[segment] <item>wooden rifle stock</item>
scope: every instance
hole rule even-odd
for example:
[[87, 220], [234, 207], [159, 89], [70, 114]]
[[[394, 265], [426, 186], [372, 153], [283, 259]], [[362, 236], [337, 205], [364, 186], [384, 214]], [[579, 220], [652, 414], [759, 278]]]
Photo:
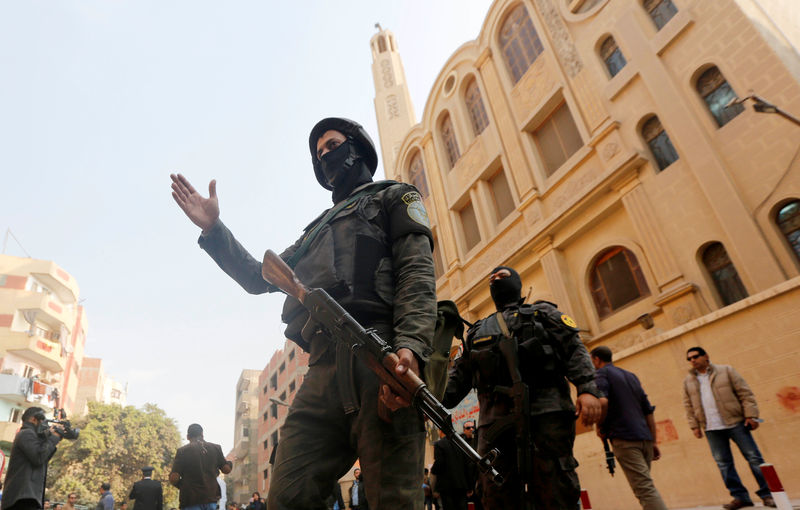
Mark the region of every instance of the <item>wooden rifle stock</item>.
[[305, 299], [308, 289], [299, 281], [291, 268], [273, 251], [268, 249], [264, 255], [262, 266], [262, 276], [265, 280], [274, 285], [286, 293], [296, 298], [302, 303]]

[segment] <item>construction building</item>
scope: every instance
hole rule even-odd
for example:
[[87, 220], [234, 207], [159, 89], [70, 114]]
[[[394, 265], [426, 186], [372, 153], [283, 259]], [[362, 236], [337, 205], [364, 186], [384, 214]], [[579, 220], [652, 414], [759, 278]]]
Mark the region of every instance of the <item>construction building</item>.
[[308, 370], [309, 355], [293, 342], [286, 340], [283, 349], [275, 352], [269, 362], [259, 374], [257, 387], [258, 397], [258, 421], [257, 450], [258, 468], [257, 489], [261, 494], [266, 494], [269, 486], [272, 469], [271, 459], [279, 441], [279, 430], [285, 420], [290, 405]]

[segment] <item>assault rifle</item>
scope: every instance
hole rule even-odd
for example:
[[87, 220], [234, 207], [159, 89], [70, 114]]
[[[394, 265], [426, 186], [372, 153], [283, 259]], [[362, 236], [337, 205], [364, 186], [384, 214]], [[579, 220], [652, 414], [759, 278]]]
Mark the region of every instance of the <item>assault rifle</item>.
[[534, 446], [532, 442], [530, 426], [530, 405], [528, 385], [524, 382], [519, 368], [518, 349], [517, 341], [508, 329], [501, 312], [497, 312], [497, 319], [504, 334], [497, 344], [505, 360], [512, 382], [512, 387], [495, 386], [495, 390], [512, 397], [514, 408], [513, 416], [515, 435], [515, 440], [517, 448], [517, 465], [520, 478], [520, 503], [525, 510], [534, 510], [532, 488], [530, 484], [532, 480]]
[[408, 401], [444, 433], [448, 439], [497, 484], [501, 484], [504, 478], [492, 467], [499, 455], [499, 451], [494, 449], [482, 457], [455, 431], [450, 414], [428, 389], [423, 381], [409, 369], [404, 375], [397, 375], [395, 369], [400, 361], [393, 348], [389, 345], [372, 329], [366, 329], [362, 326], [323, 289], [309, 288], [302, 284], [289, 266], [270, 249], [263, 256], [262, 275], [264, 279], [300, 301], [309, 312], [310, 316], [326, 333], [330, 338], [345, 343], [356, 356], [367, 364], [372, 371], [398, 395]]
[[603, 447], [604, 445], [605, 457], [608, 471], [613, 478], [615, 471], [615, 458], [614, 454], [611, 450], [607, 437], [602, 437]]

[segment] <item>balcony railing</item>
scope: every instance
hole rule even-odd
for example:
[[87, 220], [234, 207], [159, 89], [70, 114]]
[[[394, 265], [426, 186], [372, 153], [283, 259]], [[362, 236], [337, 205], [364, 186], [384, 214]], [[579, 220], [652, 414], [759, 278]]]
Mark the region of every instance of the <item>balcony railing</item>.
[[25, 378], [15, 374], [0, 374], [0, 398], [7, 401], [26, 408], [35, 405], [45, 408], [45, 410], [52, 409], [55, 404], [55, 399], [57, 395], [57, 391], [53, 386], [47, 385], [33, 378]]
[[30, 360], [44, 371], [56, 373], [63, 372], [65, 365], [65, 359], [62, 355], [62, 348], [59, 343], [48, 340], [41, 336], [35, 334], [32, 336], [27, 332], [8, 331], [0, 335], [0, 340], [6, 347], [7, 351], [24, 358]]
[[15, 307], [21, 311], [31, 311], [36, 312], [36, 319], [46, 324], [55, 330], [59, 330], [62, 325], [66, 325], [71, 327], [74, 320], [72, 309], [60, 303], [48, 294], [29, 291], [27, 292], [19, 292], [15, 299]]

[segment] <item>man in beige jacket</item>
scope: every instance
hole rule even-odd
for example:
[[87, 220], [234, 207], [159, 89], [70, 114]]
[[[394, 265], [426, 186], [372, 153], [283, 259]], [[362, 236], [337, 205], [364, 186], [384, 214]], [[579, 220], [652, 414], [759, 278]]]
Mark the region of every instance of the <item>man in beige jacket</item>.
[[754, 506], [747, 489], [743, 485], [735, 468], [730, 443], [732, 439], [747, 461], [760, 488], [755, 493], [762, 498], [765, 506], [776, 506], [759, 466], [764, 462], [761, 454], [751, 434], [759, 425], [757, 405], [753, 394], [746, 382], [736, 370], [730, 366], [710, 364], [708, 353], [701, 347], [693, 347], [687, 350], [687, 360], [692, 367], [684, 381], [683, 398], [688, 422], [695, 436], [701, 439], [704, 429], [713, 456], [719, 468], [725, 484], [734, 500], [722, 506], [727, 510], [736, 510], [740, 508]]

